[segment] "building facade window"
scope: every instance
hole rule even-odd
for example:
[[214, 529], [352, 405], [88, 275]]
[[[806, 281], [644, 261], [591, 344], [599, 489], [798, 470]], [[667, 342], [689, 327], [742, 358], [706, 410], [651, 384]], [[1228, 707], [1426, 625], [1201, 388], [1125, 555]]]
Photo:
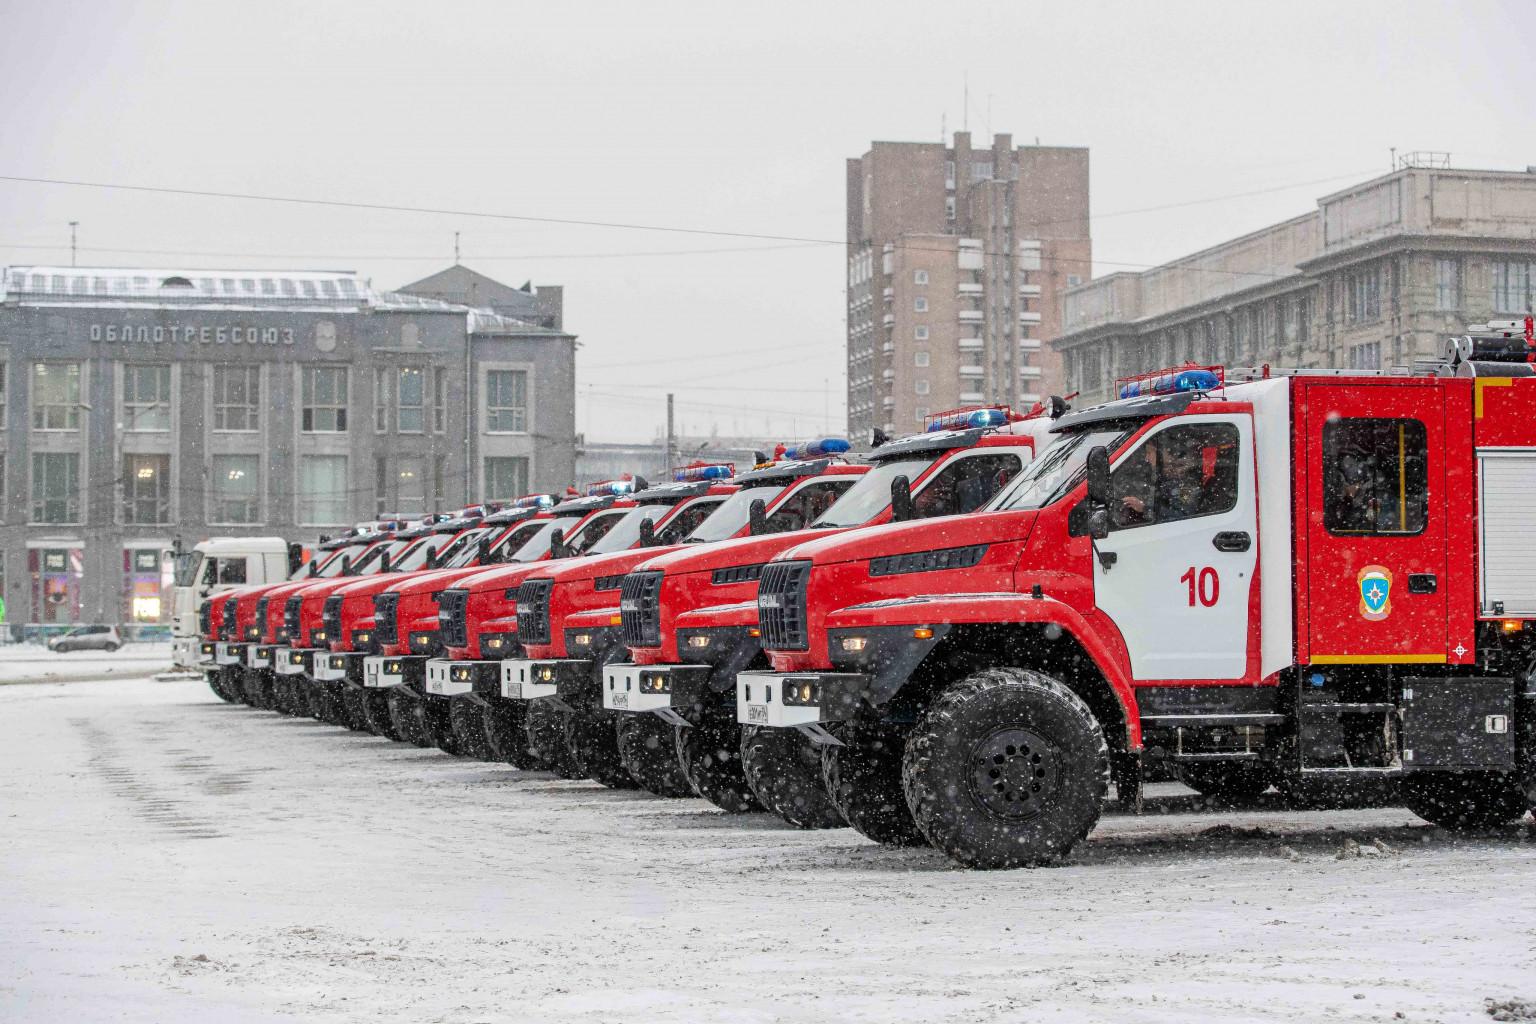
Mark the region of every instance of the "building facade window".
[[489, 370], [486, 376], [486, 430], [492, 433], [521, 433], [527, 430], [527, 372], [519, 370]]
[[217, 455], [212, 458], [211, 465], [209, 522], [217, 524], [253, 524], [261, 521], [260, 498], [260, 461], [257, 455]]
[[918, 296], [914, 298], [914, 311], [920, 313], [928, 311], [928, 299], [924, 296]]
[[123, 463], [123, 522], [127, 524], [165, 524], [170, 522], [170, 459], [169, 455], [125, 455]]
[[433, 372], [433, 432], [438, 433], [445, 433], [447, 428], [446, 420], [447, 408], [447, 371], [442, 368], [435, 368]]
[[1460, 261], [1453, 258], [1438, 258], [1434, 261], [1435, 283], [1435, 310], [1453, 311], [1460, 309], [1461, 303], [1460, 270]]
[[931, 385], [929, 381], [920, 379], [915, 382], [914, 386], [916, 395], [929, 395], [931, 390]]
[[914, 271], [914, 284], [922, 286], [929, 284], [929, 271], [925, 269], [918, 269]]
[[384, 433], [388, 431], [389, 415], [389, 384], [391, 373], [391, 369], [387, 367], [376, 367], [374, 374], [374, 403], [375, 419], [374, 428], [376, 433]]
[[1351, 324], [1375, 322], [1381, 317], [1381, 277], [1379, 268], [1372, 267], [1349, 273], [1346, 277], [1346, 321]]
[[528, 492], [528, 459], [521, 457], [487, 457], [484, 461], [484, 486], [483, 501], [503, 501], [519, 497]]
[[32, 426], [34, 430], [79, 430], [80, 423], [81, 363], [35, 363], [33, 367], [31, 395]]
[[1381, 349], [1380, 342], [1373, 342], [1352, 346], [1348, 351], [1349, 368], [1353, 370], [1375, 370], [1381, 367]]
[[423, 433], [425, 428], [425, 372], [422, 368], [403, 367], [398, 370], [396, 399], [397, 431], [403, 433]]
[[302, 404], [301, 431], [307, 433], [337, 433], [347, 431], [348, 372], [347, 367], [307, 366], [302, 368], [301, 400]]
[[990, 161], [973, 161], [972, 166], [971, 180], [974, 182], [979, 182], [991, 180], [994, 174], [994, 164]]
[[6, 426], [7, 392], [7, 364], [0, 362], [0, 430], [4, 430]]
[[427, 484], [424, 460], [419, 457], [402, 457], [397, 460], [395, 473], [396, 483], [396, 491], [395, 510], [404, 515], [419, 515], [427, 512]]
[[171, 426], [171, 369], [169, 365], [145, 365], [129, 364], [122, 367], [123, 390], [122, 399], [124, 430], [140, 432], [168, 432]]
[[254, 432], [260, 429], [260, 367], [224, 365], [213, 368], [213, 430], [221, 432]]
[[299, 474], [298, 515], [300, 524], [317, 526], [341, 524], [347, 520], [347, 457], [343, 455], [306, 455], [300, 457]]
[[931, 353], [927, 351], [916, 351], [914, 354], [914, 366], [920, 368], [930, 366]]
[[946, 220], [953, 221], [957, 219], [957, 209], [956, 198], [953, 196], [946, 196], [945, 201]]
[[1491, 263], [1492, 291], [1492, 308], [1494, 313], [1511, 314], [1525, 314], [1533, 311], [1532, 280], [1532, 264], [1524, 261], [1498, 260]]
[[33, 621], [43, 624], [79, 622], [81, 614], [81, 580], [83, 576], [83, 548], [77, 547], [32, 548], [28, 552], [28, 565], [31, 587]]
[[80, 456], [76, 453], [32, 453], [31, 507], [31, 522], [49, 524], [70, 524], [80, 522], [79, 467]]
[[151, 548], [128, 548], [123, 553], [124, 601], [122, 612], [124, 622], [135, 624], [155, 624], [169, 621], [171, 609], [170, 591], [172, 580], [170, 565], [162, 550]]
[[916, 325], [914, 329], [914, 340], [921, 341], [925, 341], [929, 339], [929, 327], [926, 325]]

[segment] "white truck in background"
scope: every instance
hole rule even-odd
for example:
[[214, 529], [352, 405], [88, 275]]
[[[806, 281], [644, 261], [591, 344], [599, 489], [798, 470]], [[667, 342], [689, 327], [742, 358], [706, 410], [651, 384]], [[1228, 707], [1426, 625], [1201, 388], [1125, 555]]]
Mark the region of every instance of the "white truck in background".
[[306, 568], [303, 546], [278, 537], [215, 537], [200, 542], [190, 549], [173, 550], [174, 570], [173, 619], [172, 625], [174, 666], [178, 670], [197, 671], [199, 643], [198, 612], [209, 596], [241, 587], [270, 584], [283, 581]]

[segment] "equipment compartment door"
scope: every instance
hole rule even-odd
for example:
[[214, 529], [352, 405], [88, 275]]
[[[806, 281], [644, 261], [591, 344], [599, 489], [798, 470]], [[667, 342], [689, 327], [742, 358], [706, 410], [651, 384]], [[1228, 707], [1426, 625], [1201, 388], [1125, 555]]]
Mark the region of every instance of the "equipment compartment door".
[[1094, 558], [1095, 602], [1115, 622], [1127, 646], [1134, 680], [1243, 680], [1252, 654], [1256, 665], [1258, 634], [1249, 625], [1256, 595], [1255, 578], [1258, 552], [1257, 507], [1251, 417], [1245, 413], [1179, 417], [1157, 427], [1117, 461], [1112, 473], [1111, 533], [1097, 548], [1114, 561], [1107, 567]]
[[1444, 396], [1436, 386], [1352, 384], [1308, 387], [1300, 430], [1305, 450], [1306, 622], [1312, 664], [1382, 663], [1433, 664], [1447, 661], [1447, 537], [1445, 479]]

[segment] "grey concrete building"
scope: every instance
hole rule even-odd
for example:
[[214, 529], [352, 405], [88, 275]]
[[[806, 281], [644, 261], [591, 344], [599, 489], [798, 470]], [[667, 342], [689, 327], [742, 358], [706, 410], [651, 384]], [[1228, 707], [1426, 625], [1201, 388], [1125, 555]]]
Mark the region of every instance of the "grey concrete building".
[[872, 427], [903, 433], [921, 428], [928, 413], [982, 401], [1024, 407], [1061, 388], [1060, 364], [1048, 344], [1060, 327], [1059, 294], [1090, 275], [1088, 150], [1081, 148], [1013, 145], [1011, 135], [997, 134], [988, 148], [972, 148], [970, 133], [958, 132], [949, 144], [875, 142], [865, 156], [847, 161], [847, 316], [848, 420], [851, 439], [867, 441]]
[[563, 328], [563, 287], [546, 285], [535, 287], [531, 281], [515, 289], [460, 264], [397, 289], [401, 292], [491, 311], [527, 323], [555, 330]]
[[1443, 355], [1447, 337], [1478, 321], [1531, 312], [1536, 280], [1536, 173], [1452, 169], [1443, 154], [1408, 156], [1399, 170], [1320, 198], [1316, 210], [1143, 272], [1110, 274], [1065, 293], [1063, 334], [1053, 343], [1064, 361], [1068, 389], [1081, 391], [1080, 405], [1111, 398], [1115, 380], [1185, 363], [1320, 368], [1388, 369]]
[[166, 550], [177, 537], [189, 544], [211, 535], [277, 535], [302, 542], [387, 512], [407, 514], [566, 486], [574, 477], [574, 338], [563, 331], [428, 297], [378, 291], [356, 273], [121, 269], [13, 266], [0, 279], [0, 515], [0, 584], [11, 623], [155, 623], [168, 616]]

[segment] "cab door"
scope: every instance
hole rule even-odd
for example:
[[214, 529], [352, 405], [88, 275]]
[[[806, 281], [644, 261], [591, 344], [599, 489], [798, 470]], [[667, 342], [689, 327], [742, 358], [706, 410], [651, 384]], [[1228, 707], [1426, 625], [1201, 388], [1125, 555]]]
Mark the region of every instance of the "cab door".
[[1436, 386], [1383, 384], [1309, 385], [1304, 405], [1306, 484], [1306, 616], [1310, 663], [1444, 663], [1448, 655], [1444, 392]]
[[1241, 680], [1246, 673], [1250, 644], [1257, 644], [1257, 630], [1250, 630], [1250, 612], [1258, 550], [1257, 508], [1251, 416], [1240, 413], [1176, 417], [1156, 427], [1116, 459], [1112, 475], [1111, 533], [1098, 543], [1093, 565], [1096, 605], [1117, 624], [1128, 649], [1132, 677], [1137, 680]]

